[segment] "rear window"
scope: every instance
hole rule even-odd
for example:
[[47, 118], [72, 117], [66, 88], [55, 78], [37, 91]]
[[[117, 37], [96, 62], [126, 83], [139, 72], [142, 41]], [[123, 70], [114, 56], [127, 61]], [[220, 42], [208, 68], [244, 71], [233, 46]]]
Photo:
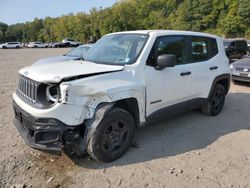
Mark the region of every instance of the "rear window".
[[205, 37], [198, 37], [195, 36], [191, 37], [191, 63], [194, 62], [206, 61], [206, 60], [210, 59], [215, 56], [218, 52], [218, 48], [216, 40], [211, 38]]

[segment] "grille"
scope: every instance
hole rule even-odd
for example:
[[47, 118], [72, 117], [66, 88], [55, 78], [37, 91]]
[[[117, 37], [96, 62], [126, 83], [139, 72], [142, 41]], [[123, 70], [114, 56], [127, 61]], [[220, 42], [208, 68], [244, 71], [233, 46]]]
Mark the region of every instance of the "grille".
[[[235, 69], [238, 71], [243, 72], [250, 72], [250, 68], [236, 67]], [[244, 69], [247, 69], [247, 71], [244, 71]]]
[[26, 98], [34, 103], [36, 102], [37, 90], [37, 86], [38, 86], [35, 82], [24, 77], [20, 77], [19, 80], [18, 88], [18, 92]]

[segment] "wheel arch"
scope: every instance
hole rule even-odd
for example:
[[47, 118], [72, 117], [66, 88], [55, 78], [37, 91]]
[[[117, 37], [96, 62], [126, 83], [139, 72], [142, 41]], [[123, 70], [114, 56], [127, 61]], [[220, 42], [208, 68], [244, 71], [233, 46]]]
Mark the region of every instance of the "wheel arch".
[[214, 80], [211, 88], [210, 91], [208, 98], [208, 100], [211, 96], [214, 89], [216, 85], [216, 84], [220, 84], [225, 88], [226, 94], [228, 94], [230, 87], [231, 78], [230, 74], [224, 74], [217, 76]]
[[127, 99], [122, 99], [115, 102], [113, 106], [114, 107], [118, 107], [125, 110], [131, 114], [132, 115], [135, 122], [136, 127], [137, 129], [140, 125], [140, 118], [139, 107], [138, 102], [136, 98], [125, 98]]

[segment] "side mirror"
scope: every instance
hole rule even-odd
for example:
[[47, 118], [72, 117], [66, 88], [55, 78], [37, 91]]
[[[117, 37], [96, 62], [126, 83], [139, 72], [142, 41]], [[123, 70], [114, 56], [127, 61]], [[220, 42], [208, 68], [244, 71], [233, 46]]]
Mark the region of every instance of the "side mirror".
[[174, 67], [176, 64], [176, 56], [171, 54], [165, 54], [158, 56], [157, 60], [157, 64], [155, 68], [157, 70], [161, 70], [167, 67]]

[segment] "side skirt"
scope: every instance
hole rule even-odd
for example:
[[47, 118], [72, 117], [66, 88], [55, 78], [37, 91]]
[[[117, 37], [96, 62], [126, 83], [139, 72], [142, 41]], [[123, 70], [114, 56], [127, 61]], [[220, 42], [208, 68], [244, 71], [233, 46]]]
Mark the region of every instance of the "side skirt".
[[166, 107], [155, 112], [154, 112], [147, 117], [146, 118], [146, 123], [149, 124], [155, 123], [157, 122], [166, 120], [171, 117], [175, 115], [177, 115], [186, 111], [187, 111], [200, 108], [206, 104], [207, 103], [207, 99], [203, 98], [196, 98], [198, 99], [194, 99], [180, 103]]

